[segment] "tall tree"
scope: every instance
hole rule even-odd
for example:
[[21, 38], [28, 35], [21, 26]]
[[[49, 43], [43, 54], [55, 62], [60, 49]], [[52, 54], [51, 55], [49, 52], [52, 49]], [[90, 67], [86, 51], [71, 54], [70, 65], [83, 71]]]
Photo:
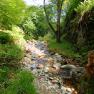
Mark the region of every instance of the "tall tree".
[[[47, 5], [45, 3], [46, 0], [44, 0], [44, 9], [47, 21], [51, 29], [54, 33], [56, 37], [57, 42], [61, 42], [61, 37], [63, 33], [62, 31], [61, 33], [61, 27], [63, 32], [65, 29], [65, 27], [66, 29], [71, 18], [75, 11], [75, 7], [76, 9], [77, 7], [82, 0], [50, 0], [51, 2], [51, 4]], [[53, 15], [53, 19], [54, 17], [56, 21], [53, 22], [57, 25], [54, 27], [53, 28], [53, 24], [50, 22], [53, 21], [49, 18], [51, 18], [51, 15], [48, 14], [48, 7], [49, 5], [54, 6], [51, 10], [51, 13], [53, 10], [55, 15]], [[62, 26], [61, 24], [62, 22]]]
[[61, 26], [60, 22], [61, 14], [62, 7], [63, 1], [61, 0], [57, 0], [57, 24], [56, 22], [57, 26], [56, 34], [57, 42], [61, 42], [61, 28], [60, 30]]
[[57, 42], [60, 43], [61, 41], [61, 28], [60, 30], [61, 26], [60, 21], [62, 8], [63, 0], [56, 0], [57, 10], [57, 16], [56, 27], [56, 31], [50, 22], [48, 12], [47, 14], [46, 7], [45, 0], [44, 1], [44, 9], [47, 21], [50, 27], [55, 34]]

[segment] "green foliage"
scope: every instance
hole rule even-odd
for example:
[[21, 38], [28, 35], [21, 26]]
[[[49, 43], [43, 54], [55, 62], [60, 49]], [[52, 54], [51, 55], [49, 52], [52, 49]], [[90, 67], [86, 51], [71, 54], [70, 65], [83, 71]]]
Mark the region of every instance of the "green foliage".
[[36, 94], [36, 91], [34, 86], [33, 83], [34, 78], [32, 74], [31, 73], [31, 72], [23, 70], [24, 71], [20, 71], [19, 74], [18, 72], [14, 79], [10, 79], [9, 84], [9, 85], [6, 89], [4, 93], [5, 94]]
[[0, 32], [0, 42], [1, 44], [12, 43], [13, 39], [12, 41], [12, 35], [11, 37], [8, 33], [2, 32]]
[[3, 30], [5, 31], [0, 31], [0, 63], [3, 63], [7, 65], [8, 64], [14, 63], [15, 67], [17, 63], [23, 56], [24, 54], [24, 47], [23, 46], [25, 42], [24, 37], [23, 39], [24, 35], [20, 32], [22, 31], [18, 29], [19, 28], [13, 27], [13, 31]]
[[25, 18], [21, 24], [21, 26], [23, 29], [26, 35], [26, 37], [32, 36], [30, 37], [32, 38], [38, 39], [38, 37], [43, 36], [48, 32], [48, 26], [46, 22], [44, 14], [43, 7], [32, 6], [30, 7], [26, 10], [26, 14], [27, 14]]
[[[67, 35], [66, 36], [66, 40], [67, 38], [70, 42], [74, 43], [77, 49], [77, 51], [81, 56], [81, 62], [84, 64], [88, 63], [87, 62], [87, 55], [88, 51], [94, 49], [93, 40], [94, 40], [93, 37], [94, 39], [93, 34], [94, 36], [93, 31], [94, 24], [93, 22], [94, 18], [93, 20], [94, 15], [93, 17], [94, 13], [93, 14], [94, 9], [93, 9], [94, 7], [94, 0], [79, 0], [79, 1], [78, 5], [74, 8], [75, 10], [74, 14], [72, 14], [72, 18], [71, 16], [69, 20], [67, 16], [66, 20], [63, 22], [66, 23], [65, 28], [65, 32]], [[72, 2], [72, 1], [73, 0], [69, 1]], [[81, 2], [82, 1], [84, 2]], [[67, 33], [66, 32], [67, 30]]]
[[62, 10], [63, 9], [66, 15], [66, 16], [70, 16], [73, 11], [78, 5], [80, 1], [81, 0], [65, 0], [63, 4]]
[[0, 67], [0, 94], [4, 94], [5, 89], [9, 86], [9, 80], [15, 77], [16, 73], [17, 73], [17, 69], [14, 67], [9, 67], [5, 65], [1, 66]]
[[25, 34], [33, 38], [33, 35], [36, 30], [36, 26], [35, 25], [31, 19], [30, 17], [24, 22], [23, 26]]
[[[76, 7], [77, 9], [78, 4], [79, 6], [80, 0], [64, 0], [63, 7], [62, 8], [64, 12], [62, 19], [62, 26], [63, 30], [67, 28], [67, 24], [68, 26], [71, 19], [73, 13], [75, 9]], [[65, 30], [65, 32], [66, 32], [66, 31]]]
[[49, 50], [53, 51], [68, 57], [73, 58], [79, 58], [80, 56], [78, 52], [75, 52], [75, 46], [74, 48], [73, 44], [69, 43], [69, 42], [62, 38], [62, 42], [61, 43], [57, 43], [52, 35], [54, 34], [48, 34], [44, 37], [44, 41], [45, 39], [48, 43]]
[[85, 75], [79, 79], [78, 89], [79, 93], [79, 94], [83, 94], [81, 93], [86, 94], [93, 94], [94, 92], [94, 77], [87, 77], [87, 75]]
[[11, 32], [9, 31], [5, 31], [11, 34], [10, 35], [14, 38], [13, 39], [14, 43], [16, 44], [23, 49], [24, 49], [24, 46], [26, 42], [24, 38], [25, 34], [24, 34], [23, 30], [16, 26], [12, 26], [12, 31]]
[[86, 94], [93, 94], [94, 92], [94, 77], [90, 78], [92, 79], [88, 79], [88, 88], [87, 86]]
[[14, 63], [15, 67], [16, 65], [16, 64], [21, 58], [22, 60], [23, 54], [24, 54], [22, 49], [16, 45], [12, 44], [14, 45], [6, 44], [2, 44], [4, 45], [0, 45], [0, 63], [5, 63], [7, 65], [13, 63]]
[[20, 23], [22, 18], [23, 18], [24, 13], [25, 5], [23, 1], [24, 0], [0, 0], [0, 28], [4, 28], [11, 29], [12, 24], [19, 24]]
[[49, 39], [53, 39], [54, 35], [51, 31], [50, 33], [46, 34], [42, 39], [42, 40], [49, 41], [51, 40]]
[[87, 12], [93, 8], [94, 8], [94, 0], [84, 0], [84, 2], [81, 2], [77, 8], [76, 11], [83, 16], [84, 13]]
[[[4, 66], [3, 67], [2, 69], [0, 66], [0, 85], [4, 82], [6, 82], [8, 80], [8, 76], [9, 68]], [[1, 87], [2, 86], [0, 86], [0, 87]]]
[[3, 92], [7, 85], [8, 81], [8, 76], [9, 68], [4, 66], [2, 68], [0, 65], [0, 94], [4, 94], [4, 92]]

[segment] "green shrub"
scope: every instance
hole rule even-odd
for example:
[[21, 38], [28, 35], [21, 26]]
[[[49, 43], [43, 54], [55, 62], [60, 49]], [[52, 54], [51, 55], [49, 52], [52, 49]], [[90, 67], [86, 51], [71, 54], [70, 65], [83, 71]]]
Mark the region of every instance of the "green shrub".
[[6, 30], [0, 31], [0, 43], [1, 41], [0, 48], [0, 63], [3, 63], [7, 65], [11, 64], [11, 63], [15, 65], [15, 67], [18, 63], [21, 58], [22, 60], [22, 58], [24, 55], [24, 47], [25, 41], [23, 37], [24, 37], [24, 35], [20, 28], [18, 27], [13, 26], [12, 31]]
[[12, 31], [5, 31], [9, 33], [10, 33], [13, 38], [14, 44], [18, 45], [19, 46], [23, 49], [24, 49], [25, 41], [24, 37], [24, 33], [23, 30], [16, 26], [13, 26], [12, 29]]
[[0, 84], [6, 81], [8, 79], [7, 75], [8, 77], [9, 68], [7, 67], [2, 67], [4, 68], [0, 68]]
[[9, 33], [1, 32], [0, 30], [0, 43], [3, 44], [9, 43], [13, 42], [12, 38], [13, 37], [8, 34]]
[[72, 44], [67, 41], [63, 39], [62, 38], [62, 43], [58, 43], [53, 39], [49, 39], [48, 44], [49, 50], [56, 52], [58, 52], [58, 53], [71, 58], [79, 58], [80, 57], [79, 53], [76, 52], [75, 48]]
[[79, 14], [83, 15], [86, 11], [87, 12], [93, 8], [94, 8], [94, 0], [84, 0], [84, 2], [81, 2], [77, 8], [76, 10]]
[[43, 40], [47, 41], [51, 41], [49, 40], [52, 39], [54, 36], [54, 34], [50, 32], [51, 33], [46, 34], [43, 38]]
[[34, 86], [33, 83], [34, 78], [32, 74], [31, 73], [31, 72], [23, 70], [24, 71], [20, 71], [19, 74], [18, 72], [15, 78], [10, 80], [9, 85], [6, 89], [4, 93], [5, 94], [36, 94], [36, 91]]
[[[8, 86], [8, 82], [10, 82], [8, 80], [10, 79], [8, 77], [10, 69], [8, 67], [4, 66], [1, 67], [0, 65], [0, 94], [4, 94], [4, 91], [7, 86]], [[11, 71], [12, 71], [12, 70], [11, 69]]]
[[8, 45], [5, 44], [1, 45], [0, 46], [0, 63], [3, 63], [7, 65], [13, 63], [15, 64], [16, 67], [16, 65], [21, 58], [22, 60], [23, 55], [24, 57], [24, 52], [23, 51], [19, 46], [12, 44], [11, 45], [7, 44]]

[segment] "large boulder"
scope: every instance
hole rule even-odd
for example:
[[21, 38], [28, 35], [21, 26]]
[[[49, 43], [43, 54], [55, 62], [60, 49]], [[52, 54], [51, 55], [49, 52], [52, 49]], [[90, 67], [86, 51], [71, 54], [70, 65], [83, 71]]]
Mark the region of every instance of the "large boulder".
[[83, 73], [84, 75], [85, 69], [82, 67], [77, 67], [73, 65], [69, 64], [61, 66], [61, 69], [59, 74], [60, 74], [62, 78], [64, 78], [69, 79], [74, 77], [75, 78], [80, 77]]

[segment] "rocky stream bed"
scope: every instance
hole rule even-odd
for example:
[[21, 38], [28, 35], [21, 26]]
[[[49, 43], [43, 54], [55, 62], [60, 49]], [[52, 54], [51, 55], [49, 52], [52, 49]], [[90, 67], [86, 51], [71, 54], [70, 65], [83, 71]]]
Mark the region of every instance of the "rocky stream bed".
[[31, 41], [27, 41], [26, 46], [25, 44], [26, 52], [26, 53], [22, 61], [21, 61], [24, 66], [23, 68], [30, 70], [34, 74], [36, 79], [35, 80], [35, 85], [37, 89], [38, 93], [39, 94], [78, 94], [76, 90], [73, 85], [74, 84], [76, 83], [84, 72], [84, 68], [79, 66], [78, 62], [72, 60], [64, 57], [61, 55], [60, 55], [57, 53], [52, 52], [48, 50], [47, 43], [43, 41], [39, 41], [33, 40]]

